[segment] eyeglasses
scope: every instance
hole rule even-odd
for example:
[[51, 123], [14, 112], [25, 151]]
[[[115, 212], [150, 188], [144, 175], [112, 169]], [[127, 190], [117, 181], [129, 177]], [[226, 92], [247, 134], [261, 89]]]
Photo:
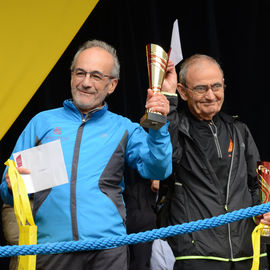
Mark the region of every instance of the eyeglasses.
[[92, 79], [97, 82], [103, 81], [105, 77], [108, 77], [110, 79], [116, 78], [115, 77], [108, 75], [101, 73], [103, 72], [96, 71], [88, 72], [80, 68], [79, 68], [74, 71], [72, 71], [76, 78], [80, 79], [84, 79], [87, 75], [88, 73], [91, 80]]
[[191, 88], [186, 85], [184, 85], [184, 87], [189, 89], [199, 94], [204, 94], [210, 89], [214, 92], [218, 92], [225, 89], [226, 87], [226, 85], [219, 83], [214, 83], [216, 84], [206, 85], [198, 85], [194, 87]]

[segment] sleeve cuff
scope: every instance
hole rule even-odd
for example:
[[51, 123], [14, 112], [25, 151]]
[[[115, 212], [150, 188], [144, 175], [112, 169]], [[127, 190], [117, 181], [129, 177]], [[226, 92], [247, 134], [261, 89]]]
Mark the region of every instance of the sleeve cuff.
[[171, 93], [163, 91], [160, 92], [163, 94], [169, 96], [177, 96], [177, 93]]

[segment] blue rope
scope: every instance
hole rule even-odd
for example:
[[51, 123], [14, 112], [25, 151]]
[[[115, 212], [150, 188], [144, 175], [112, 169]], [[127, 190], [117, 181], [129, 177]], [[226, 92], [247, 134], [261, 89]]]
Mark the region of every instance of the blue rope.
[[250, 218], [270, 211], [270, 203], [267, 203], [243, 209], [237, 210], [219, 216], [191, 222], [189, 223], [184, 223], [180, 225], [176, 225], [144, 232], [108, 238], [103, 238], [93, 241], [75, 241], [52, 243], [33, 245], [22, 245], [6, 246], [0, 247], [0, 257], [6, 257], [23, 255], [46, 254], [53, 254], [73, 252], [79, 251], [96, 250], [119, 247], [120, 246], [140, 243], [149, 242], [160, 238], [164, 238], [206, 229], [217, 227], [229, 223], [241, 220], [245, 218]]

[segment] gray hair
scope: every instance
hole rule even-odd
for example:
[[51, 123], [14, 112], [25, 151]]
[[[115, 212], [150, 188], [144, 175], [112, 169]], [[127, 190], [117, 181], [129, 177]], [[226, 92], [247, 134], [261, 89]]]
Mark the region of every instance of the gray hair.
[[82, 51], [83, 51], [90, 48], [97, 47], [101, 48], [105, 50], [112, 55], [112, 56], [114, 60], [114, 65], [112, 71], [110, 75], [118, 79], [120, 78], [120, 65], [116, 51], [112, 46], [103, 41], [97, 40], [88, 40], [90, 41], [86, 41], [79, 49], [76, 53], [73, 59], [70, 67], [71, 71], [73, 71], [78, 57]]
[[223, 71], [220, 65], [214, 58], [207, 55], [201, 54], [194, 54], [185, 60], [181, 65], [180, 71], [179, 74], [179, 82], [185, 86], [186, 84], [186, 77], [188, 68], [201, 60], [206, 60], [213, 63], [217, 65], [220, 70], [222, 74], [223, 77], [224, 75]]

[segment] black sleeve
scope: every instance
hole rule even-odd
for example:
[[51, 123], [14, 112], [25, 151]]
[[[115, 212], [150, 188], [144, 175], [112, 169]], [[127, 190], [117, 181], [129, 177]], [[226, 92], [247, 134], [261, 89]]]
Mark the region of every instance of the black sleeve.
[[245, 158], [247, 166], [248, 187], [251, 193], [253, 202], [253, 205], [256, 205], [260, 203], [259, 195], [259, 191], [258, 184], [256, 168], [257, 168], [257, 161], [260, 161], [260, 157], [258, 149], [250, 131], [246, 124], [243, 123], [237, 120], [236, 125], [239, 129], [244, 141], [245, 145]]
[[257, 161], [260, 161], [260, 157], [258, 149], [252, 136], [250, 131], [246, 125], [245, 126], [245, 145], [246, 143], [245, 153], [247, 165], [248, 175], [248, 186], [251, 192], [253, 200], [253, 204], [256, 205], [260, 203], [258, 188], [258, 184], [256, 168], [257, 168]]
[[156, 212], [155, 214], [156, 193], [152, 192], [151, 187], [151, 181], [147, 179], [142, 178], [136, 171], [131, 171], [126, 178], [125, 189], [124, 194], [124, 199], [126, 207], [127, 215], [126, 225], [128, 233], [135, 233], [153, 229], [156, 227]]
[[167, 117], [169, 122], [170, 122], [169, 127], [169, 131], [173, 148], [173, 158], [172, 156], [173, 163], [177, 162], [177, 160], [181, 159], [182, 153], [182, 148], [179, 142], [179, 130], [178, 132], [179, 125], [180, 119], [179, 121], [178, 102], [178, 96], [167, 96], [166, 94], [166, 96], [170, 103], [170, 111]]

